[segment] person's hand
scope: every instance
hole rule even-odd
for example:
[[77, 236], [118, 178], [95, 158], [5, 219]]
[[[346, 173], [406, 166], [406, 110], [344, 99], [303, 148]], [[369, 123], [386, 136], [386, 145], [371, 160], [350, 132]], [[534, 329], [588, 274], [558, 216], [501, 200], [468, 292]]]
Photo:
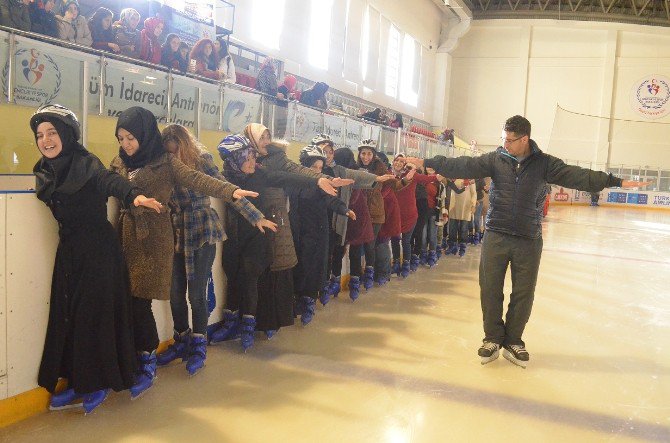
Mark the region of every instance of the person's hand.
[[652, 183], [649, 181], [646, 182], [634, 181], [623, 180], [622, 183], [621, 187], [624, 188], [636, 188], [645, 187]]
[[395, 179], [396, 178], [395, 175], [391, 174], [384, 174], [386, 175], [377, 176], [375, 179], [376, 183], [377, 182], [383, 183], [391, 179]]
[[425, 167], [427, 168], [425, 168], [426, 170], [426, 174], [431, 175], [435, 175], [435, 170], [432, 168]]
[[436, 174], [436, 177], [438, 181], [443, 182], [445, 179], [446, 178], [439, 174]]
[[337, 192], [333, 185], [332, 185], [331, 181], [326, 178], [319, 178], [316, 185], [326, 193], [332, 196], [336, 196]]
[[276, 96], [279, 99], [285, 99], [284, 95], [283, 94], [278, 92]]
[[412, 180], [417, 171], [418, 170], [414, 167], [410, 167], [409, 169], [410, 169], [408, 173], [406, 174], [405, 179], [408, 180]]
[[69, 21], [72, 21], [74, 17], [73, 13], [68, 9], [64, 12], [63, 18]]
[[120, 52], [120, 48], [118, 44], [110, 42], [109, 41], [108, 46], [111, 50], [116, 53]]
[[353, 210], [348, 210], [346, 214], [346, 216], [352, 220], [356, 221], [356, 215]]
[[135, 207], [143, 206], [148, 208], [153, 209], [157, 212], [160, 213], [163, 207], [162, 204], [153, 198], [148, 198], [143, 195], [139, 195], [135, 198], [133, 203]]
[[408, 163], [413, 165], [417, 167], [423, 167], [424, 163], [424, 160], [419, 158], [413, 157], [406, 157], [405, 160]]
[[331, 181], [332, 186], [335, 187], [340, 187], [350, 185], [354, 183], [354, 179], [334, 178]]
[[265, 228], [267, 228], [274, 232], [277, 232], [277, 224], [265, 218], [263, 218], [254, 225], [263, 233], [265, 233], [264, 227]]
[[233, 197], [235, 200], [239, 199], [243, 197], [258, 197], [259, 194], [257, 192], [249, 191], [238, 188], [233, 193]]

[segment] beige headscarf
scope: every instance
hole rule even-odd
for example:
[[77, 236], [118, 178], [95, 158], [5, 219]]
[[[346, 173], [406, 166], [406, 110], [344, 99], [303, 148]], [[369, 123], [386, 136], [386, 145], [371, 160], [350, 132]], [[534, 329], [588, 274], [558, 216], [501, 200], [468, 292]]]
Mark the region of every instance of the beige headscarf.
[[265, 131], [269, 131], [267, 127], [261, 124], [257, 123], [250, 123], [245, 127], [244, 132], [245, 136], [249, 139], [253, 147], [257, 151], [259, 152], [258, 145], [262, 136]]

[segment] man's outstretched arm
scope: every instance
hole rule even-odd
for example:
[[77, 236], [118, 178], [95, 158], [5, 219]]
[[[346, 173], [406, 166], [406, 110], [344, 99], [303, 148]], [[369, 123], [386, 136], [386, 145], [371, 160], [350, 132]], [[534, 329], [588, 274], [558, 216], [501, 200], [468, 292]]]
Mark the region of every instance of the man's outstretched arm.
[[473, 157], [463, 156], [455, 158], [449, 158], [439, 155], [429, 159], [421, 159], [413, 157], [407, 157], [406, 161], [419, 167], [423, 166], [434, 169], [440, 175], [454, 179], [457, 178], [484, 178], [492, 175], [492, 165], [495, 152], [491, 152], [478, 157]]
[[626, 181], [607, 173], [565, 164], [562, 160], [552, 156], [550, 156], [546, 178], [546, 182], [574, 189], [590, 192], [600, 192], [605, 188], [614, 187], [631, 188], [647, 186], [650, 182]]

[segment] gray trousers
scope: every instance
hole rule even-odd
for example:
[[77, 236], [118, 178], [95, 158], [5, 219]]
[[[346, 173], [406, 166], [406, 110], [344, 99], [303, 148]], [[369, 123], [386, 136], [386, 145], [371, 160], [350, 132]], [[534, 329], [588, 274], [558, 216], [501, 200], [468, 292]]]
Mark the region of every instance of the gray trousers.
[[[480, 294], [485, 336], [484, 340], [502, 345], [525, 345], [521, 338], [526, 324], [529, 319], [532, 308], [543, 244], [542, 238], [532, 239], [504, 234], [487, 230], [482, 247], [479, 272]], [[511, 266], [512, 288], [505, 321], [503, 321], [503, 310], [504, 298], [503, 287], [508, 266]]]

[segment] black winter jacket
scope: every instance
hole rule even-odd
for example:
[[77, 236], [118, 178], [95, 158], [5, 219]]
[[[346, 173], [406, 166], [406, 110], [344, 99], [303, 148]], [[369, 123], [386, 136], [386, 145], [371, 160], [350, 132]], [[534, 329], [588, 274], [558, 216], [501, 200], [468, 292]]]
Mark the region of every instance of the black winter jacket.
[[489, 196], [490, 204], [486, 219], [486, 229], [497, 232], [530, 238], [540, 238], [542, 233], [541, 228], [542, 212], [548, 183], [589, 192], [597, 192], [607, 187], [621, 187], [622, 180], [609, 174], [566, 164], [561, 160], [541, 151], [535, 142], [530, 139], [531, 154], [520, 162], [500, 146], [496, 151], [477, 157], [460, 157], [451, 159], [440, 156], [425, 160], [425, 166], [435, 169], [440, 175], [452, 178], [478, 178], [491, 177]]

